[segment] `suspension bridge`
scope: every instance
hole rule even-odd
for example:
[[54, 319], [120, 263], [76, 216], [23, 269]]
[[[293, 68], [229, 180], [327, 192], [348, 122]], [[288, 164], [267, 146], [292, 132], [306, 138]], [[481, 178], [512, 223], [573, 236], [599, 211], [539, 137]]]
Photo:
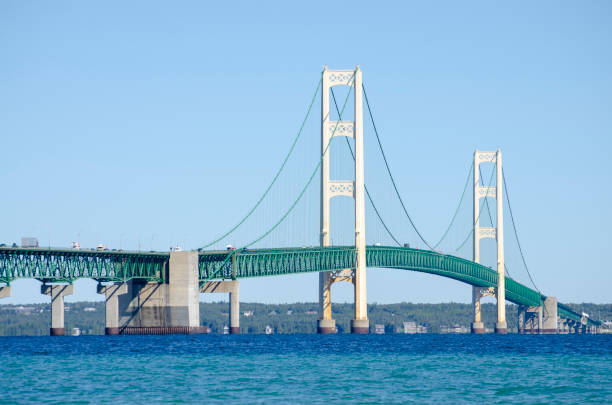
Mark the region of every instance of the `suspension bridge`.
[[[350, 282], [354, 287], [354, 316], [350, 326], [353, 333], [368, 333], [366, 267], [415, 271], [450, 278], [472, 286], [473, 319], [472, 333], [484, 333], [485, 329], [480, 310], [480, 302], [483, 297], [494, 297], [497, 304], [496, 333], [507, 333], [506, 301], [516, 304], [519, 315], [518, 331], [526, 333], [594, 332], [601, 323], [539, 291], [527, 266], [510, 205], [500, 151], [475, 151], [459, 205], [440, 241], [432, 245], [425, 239], [410, 215], [386, 156], [362, 79], [360, 67], [353, 70], [334, 70], [324, 69], [302, 125], [279, 169], [260, 197], [243, 218], [219, 237], [197, 250], [158, 252], [0, 246], [0, 298], [10, 296], [12, 281], [25, 278], [42, 281], [41, 293], [52, 296], [52, 335], [64, 335], [64, 296], [74, 293], [74, 280], [85, 278], [98, 281], [98, 293], [106, 295], [106, 334], [201, 333], [207, 331], [199, 322], [199, 293], [230, 293], [230, 332], [239, 333], [239, 279], [319, 272], [319, 333], [335, 333], [337, 329], [332, 311], [331, 289], [335, 282]], [[262, 207], [292, 156], [319, 93], [321, 98], [320, 151], [303, 187], [297, 190], [283, 212], [247, 243], [222, 250], [211, 248], [231, 237]], [[375, 137], [396, 198], [403, 214], [424, 248], [419, 249], [400, 241], [375, 202], [376, 195], [365, 185], [364, 154], [364, 100]], [[319, 246], [277, 247], [262, 248], [257, 245], [293, 216], [318, 173], [320, 177], [319, 200]], [[456, 251], [472, 243], [471, 258], [437, 251], [457, 219], [472, 177], [473, 189], [472, 214], [467, 232]], [[330, 202], [338, 196], [352, 199], [354, 243], [347, 245], [334, 245], [331, 234], [332, 211]], [[504, 250], [504, 201], [507, 201], [515, 238], [531, 287], [510, 277]], [[352, 168], [352, 180], [331, 179], [334, 155], [330, 151], [333, 139], [345, 138]], [[373, 219], [394, 245], [366, 244], [366, 201], [373, 212]], [[494, 239], [496, 247], [494, 268], [481, 263], [481, 239]], [[334, 89], [336, 85], [345, 88], [346, 96], [339, 104]], [[352, 95], [354, 113], [351, 120], [343, 118]], [[480, 166], [488, 164], [493, 166], [488, 183]], [[489, 199], [496, 201], [494, 210], [490, 206]]]

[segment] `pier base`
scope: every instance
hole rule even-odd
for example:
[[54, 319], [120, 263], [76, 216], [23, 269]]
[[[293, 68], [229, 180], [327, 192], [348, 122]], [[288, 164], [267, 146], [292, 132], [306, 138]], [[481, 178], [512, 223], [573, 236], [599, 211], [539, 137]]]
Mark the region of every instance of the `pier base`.
[[322, 334], [336, 334], [337, 332], [336, 324], [334, 319], [321, 319], [317, 320], [317, 333]]
[[507, 323], [505, 322], [497, 322], [495, 325], [495, 333], [498, 334], [507, 334]]
[[475, 322], [471, 323], [471, 333], [474, 334], [484, 334], [485, 332], [484, 324], [481, 322]]
[[365, 319], [365, 320], [364, 320], [355, 319], [351, 320], [351, 333], [356, 334], [369, 334], [369, 320]]
[[177, 326], [179, 327], [126, 327], [120, 330], [120, 334], [125, 335], [154, 335], [177, 334], [204, 334], [208, 333], [208, 329], [206, 326], [190, 327], [184, 327]]

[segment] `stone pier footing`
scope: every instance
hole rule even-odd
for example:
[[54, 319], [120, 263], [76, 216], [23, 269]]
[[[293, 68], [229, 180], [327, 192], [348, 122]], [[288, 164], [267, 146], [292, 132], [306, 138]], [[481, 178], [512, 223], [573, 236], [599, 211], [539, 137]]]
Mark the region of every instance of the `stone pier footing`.
[[365, 320], [364, 320], [355, 319], [351, 320], [351, 333], [356, 334], [369, 334], [369, 320], [365, 319]]
[[496, 334], [507, 334], [507, 323], [505, 322], [497, 322], [495, 325], [495, 330], [494, 330]]
[[178, 326], [174, 327], [128, 327], [122, 328], [119, 332], [119, 334], [126, 335], [154, 335], [177, 334], [203, 334], [208, 333], [208, 328], [205, 326], [192, 327], [184, 326]]
[[471, 325], [471, 333], [474, 334], [484, 334], [485, 332], [484, 324], [481, 322], [473, 322]]
[[65, 336], [65, 328], [63, 327], [59, 328], [61, 327], [53, 328], [54, 327], [50, 328], [50, 336]]
[[337, 332], [336, 324], [334, 319], [319, 319], [317, 322], [317, 333], [320, 334], [336, 334]]

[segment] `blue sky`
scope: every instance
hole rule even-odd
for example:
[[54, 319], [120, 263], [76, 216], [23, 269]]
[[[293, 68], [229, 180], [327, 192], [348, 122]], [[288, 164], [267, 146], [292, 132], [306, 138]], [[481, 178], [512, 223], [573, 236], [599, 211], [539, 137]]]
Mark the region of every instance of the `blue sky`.
[[[0, 241], [13, 243], [23, 236], [37, 236], [43, 245], [66, 246], [77, 239], [87, 248], [102, 242], [114, 248], [167, 250], [171, 244], [195, 249], [227, 229], [249, 209], [275, 173], [302, 120], [324, 64], [336, 69], [360, 65], [388, 158], [411, 214], [428, 239], [439, 238], [454, 211], [474, 149], [501, 149], [522, 244], [532, 273], [541, 290], [566, 302], [611, 302], [612, 269], [609, 264], [612, 194], [609, 187], [612, 171], [612, 5], [606, 1], [428, 2], [364, 3], [210, 2], [37, 2], [5, 1], [0, 4], [0, 137], [1, 141], [0, 178], [2, 185]], [[469, 302], [470, 288], [455, 281], [414, 273], [371, 269], [368, 274], [369, 302]], [[315, 301], [317, 297], [317, 275], [243, 281], [241, 300], [269, 302]], [[319, 107], [317, 103], [304, 135], [305, 146], [294, 155], [300, 179], [284, 183], [295, 194], [317, 161]], [[381, 187], [380, 201], [392, 199], [374, 142], [366, 145], [366, 182]], [[282, 189], [244, 236], [260, 232], [276, 219], [270, 212], [290, 201], [289, 192]], [[46, 302], [33, 281], [17, 281], [7, 302]], [[99, 299], [92, 281], [78, 282], [72, 300]], [[305, 232], [277, 236], [269, 242], [303, 244], [317, 235]], [[350, 286], [334, 286], [334, 301], [352, 301]], [[385, 214], [402, 233], [401, 211]], [[317, 226], [318, 204], [302, 217]], [[513, 236], [506, 218], [506, 241]]]

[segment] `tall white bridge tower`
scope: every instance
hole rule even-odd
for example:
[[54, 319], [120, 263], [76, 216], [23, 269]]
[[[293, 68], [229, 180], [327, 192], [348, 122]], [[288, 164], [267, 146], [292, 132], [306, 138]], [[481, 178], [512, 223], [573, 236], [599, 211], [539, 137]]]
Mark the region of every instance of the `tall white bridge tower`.
[[[345, 281], [352, 282], [354, 286], [354, 303], [355, 307], [354, 318], [351, 322], [351, 333], [369, 333], [369, 321], [367, 315], [365, 213], [363, 124], [362, 73], [358, 65], [354, 70], [329, 70], [324, 66], [322, 81], [321, 153], [323, 156], [321, 170], [320, 245], [330, 246], [330, 199], [339, 196], [354, 197], [355, 207], [355, 235], [356, 263], [354, 269], [346, 269], [341, 271], [320, 273], [319, 280], [319, 308], [318, 333], [335, 333], [337, 329], [332, 315], [331, 300], [331, 287], [334, 282]], [[354, 181], [330, 180], [330, 156], [329, 149], [331, 137], [346, 136], [355, 139], [355, 172]], [[338, 85], [351, 86], [354, 92], [354, 121], [330, 121], [330, 88]]]
[[[496, 240], [497, 248], [497, 261], [498, 287], [473, 287], [472, 297], [474, 312], [474, 321], [471, 326], [472, 333], [484, 333], [484, 325], [481, 318], [481, 305], [480, 301], [483, 296], [495, 296], [497, 300], [497, 321], [495, 328], [495, 333], [507, 333], [507, 326], [505, 308], [505, 277], [504, 254], [503, 222], [502, 173], [502, 157], [500, 149], [495, 152], [486, 152], [475, 150], [473, 170], [474, 174], [474, 194], [473, 217], [474, 221], [473, 238], [473, 261], [480, 264], [480, 240], [486, 238], [492, 238]], [[492, 197], [496, 199], [496, 227], [480, 227], [480, 198]], [[487, 162], [496, 163], [496, 186], [480, 185], [480, 164]]]

